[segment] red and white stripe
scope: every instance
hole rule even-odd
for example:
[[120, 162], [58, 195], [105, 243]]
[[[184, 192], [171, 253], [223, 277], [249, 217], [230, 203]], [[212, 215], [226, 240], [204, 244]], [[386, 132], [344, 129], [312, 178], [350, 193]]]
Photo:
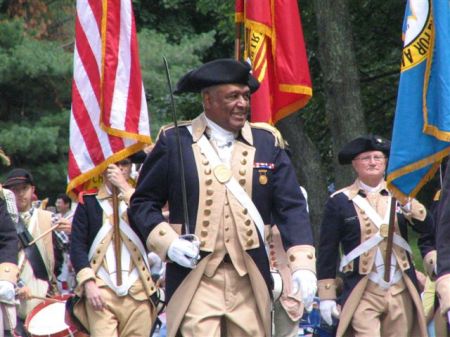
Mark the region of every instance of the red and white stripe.
[[75, 33], [74, 72], [72, 88], [72, 108], [70, 122], [70, 142], [68, 172], [68, 192], [74, 191], [86, 181], [102, 172], [108, 164], [129, 156], [151, 142], [149, 121], [139, 61], [137, 38], [131, 0], [77, 0], [77, 9]]

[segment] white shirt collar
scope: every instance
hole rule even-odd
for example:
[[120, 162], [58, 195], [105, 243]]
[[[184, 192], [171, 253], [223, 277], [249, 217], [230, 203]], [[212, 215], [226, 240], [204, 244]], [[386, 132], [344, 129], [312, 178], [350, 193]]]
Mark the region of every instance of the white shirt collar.
[[370, 186], [366, 184], [359, 180], [360, 181], [358, 181], [361, 188], [365, 191], [369, 193], [377, 192], [381, 190], [383, 181], [380, 182], [377, 186], [373, 187]]

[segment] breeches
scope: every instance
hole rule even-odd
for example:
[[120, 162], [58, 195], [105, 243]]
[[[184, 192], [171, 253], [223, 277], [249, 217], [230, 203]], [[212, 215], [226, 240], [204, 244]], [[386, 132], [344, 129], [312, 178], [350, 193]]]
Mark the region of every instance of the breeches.
[[106, 287], [101, 287], [101, 294], [106, 304], [106, 308], [101, 311], [94, 310], [87, 300], [85, 304], [91, 337], [142, 337], [148, 337], [150, 333], [153, 324], [154, 308], [150, 301], [138, 301], [128, 295], [121, 297], [117, 296], [112, 290]]
[[235, 337], [245, 337], [264, 336], [264, 330], [248, 275], [240, 277], [231, 263], [222, 263], [211, 278], [203, 276], [196, 292], [186, 312], [180, 328], [183, 337], [196, 337], [201, 336], [218, 337], [222, 336]]
[[356, 337], [411, 337], [418, 334], [412, 331], [414, 316], [414, 308], [412, 299], [407, 289], [405, 289], [399, 293], [393, 295], [391, 289], [387, 289], [383, 294], [371, 291], [369, 285], [364, 293], [354, 314], [351, 324]]

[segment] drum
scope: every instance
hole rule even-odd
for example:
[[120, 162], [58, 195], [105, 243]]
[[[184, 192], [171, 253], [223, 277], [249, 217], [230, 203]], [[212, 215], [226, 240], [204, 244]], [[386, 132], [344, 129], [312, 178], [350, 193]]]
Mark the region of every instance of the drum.
[[79, 333], [74, 325], [68, 325], [65, 321], [66, 311], [65, 302], [70, 295], [63, 295], [54, 297], [43, 302], [36, 306], [27, 316], [25, 322], [25, 327], [31, 337], [37, 337], [42, 336], [59, 337], [75, 337], [86, 336], [83, 334]]
[[271, 274], [273, 281], [273, 287], [272, 292], [273, 300], [274, 302], [278, 300], [280, 297], [283, 291], [283, 281], [281, 275], [278, 271], [274, 270], [271, 270]]

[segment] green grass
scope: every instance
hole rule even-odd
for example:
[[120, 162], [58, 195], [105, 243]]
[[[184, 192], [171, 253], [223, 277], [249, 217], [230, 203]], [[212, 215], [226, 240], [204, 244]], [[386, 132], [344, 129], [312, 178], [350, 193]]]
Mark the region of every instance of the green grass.
[[418, 235], [415, 231], [410, 228], [408, 228], [408, 240], [412, 250], [413, 255], [413, 259], [416, 270], [418, 270], [422, 272], [424, 272], [423, 261], [421, 256], [420, 251], [417, 245], [417, 241]]

